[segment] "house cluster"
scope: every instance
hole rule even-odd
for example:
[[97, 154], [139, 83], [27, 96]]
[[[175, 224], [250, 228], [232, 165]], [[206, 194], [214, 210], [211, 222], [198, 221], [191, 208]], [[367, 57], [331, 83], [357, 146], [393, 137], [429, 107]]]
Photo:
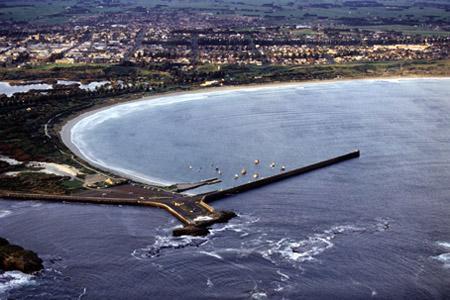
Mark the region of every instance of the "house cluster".
[[353, 29], [333, 29], [319, 26], [313, 27], [303, 25], [266, 27], [253, 23], [251, 19], [235, 16], [225, 20], [206, 14], [194, 16], [181, 14], [177, 17], [165, 18], [163, 14], [150, 18], [136, 17], [129, 20], [113, 19], [87, 21], [83, 24], [74, 26], [64, 25], [41, 28], [12, 29], [6, 34], [0, 36], [0, 66], [15, 66], [19, 67], [52, 63], [61, 64], [115, 64], [129, 61], [140, 65], [153, 64], [179, 64], [187, 66], [198, 64], [208, 64], [221, 65], [225, 64], [254, 65], [266, 64], [285, 65], [304, 65], [402, 60], [438, 59], [448, 57], [450, 37], [442, 36], [428, 37], [408, 35], [392, 31], [373, 31]]

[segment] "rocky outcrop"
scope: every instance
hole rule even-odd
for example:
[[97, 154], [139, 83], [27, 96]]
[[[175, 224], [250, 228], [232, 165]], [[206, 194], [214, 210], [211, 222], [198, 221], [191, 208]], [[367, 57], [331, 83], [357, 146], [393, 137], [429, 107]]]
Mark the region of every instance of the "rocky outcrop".
[[180, 236], [188, 235], [193, 236], [204, 236], [208, 235], [209, 231], [206, 227], [200, 226], [190, 225], [189, 225], [173, 230], [173, 236], [177, 237]]
[[216, 220], [216, 223], [225, 223], [232, 219], [233, 218], [237, 217], [237, 215], [235, 212], [231, 211], [220, 211], [219, 213], [218, 211], [218, 216]]
[[43, 269], [43, 263], [36, 253], [32, 251], [26, 250], [19, 246], [10, 244], [6, 239], [0, 238], [0, 270], [7, 271], [19, 271], [30, 274], [39, 271]]
[[191, 225], [187, 225], [181, 228], [176, 228], [178, 229], [173, 230], [173, 236], [181, 236], [185, 235], [196, 236], [205, 236], [209, 234], [209, 230], [208, 227], [216, 223], [226, 223], [231, 219], [237, 216], [235, 212], [229, 211], [216, 211], [212, 218], [209, 220], [196, 222], [195, 224]]

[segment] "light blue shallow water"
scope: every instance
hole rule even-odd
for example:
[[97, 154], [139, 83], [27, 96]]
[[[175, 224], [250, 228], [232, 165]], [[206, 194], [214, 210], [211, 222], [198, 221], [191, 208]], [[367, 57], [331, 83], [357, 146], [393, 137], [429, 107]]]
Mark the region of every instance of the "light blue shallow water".
[[[360, 158], [214, 203], [214, 207], [238, 211], [240, 216], [228, 224], [215, 227], [208, 238], [170, 238], [170, 229], [178, 224], [161, 210], [103, 206], [0, 202], [0, 235], [37, 251], [44, 256], [47, 269], [42, 275], [17, 283], [11, 277], [0, 279], [0, 294], [41, 299], [64, 295], [86, 299], [110, 298], [263, 299], [295, 299], [312, 297], [321, 299], [378, 298], [438, 299], [450, 296], [450, 184], [450, 79], [413, 79], [409, 80], [377, 80], [295, 85], [290, 87], [249, 89], [180, 96], [114, 107], [85, 118], [74, 126], [72, 140], [89, 160], [149, 181], [172, 182], [191, 181], [218, 176], [223, 179], [220, 189], [250, 180], [249, 175], [257, 172], [262, 176], [278, 172], [281, 165], [291, 168], [328, 158], [356, 148], [362, 150]], [[233, 176], [245, 166], [250, 174], [235, 180]], [[257, 167], [253, 163], [254, 158], [262, 161]]]

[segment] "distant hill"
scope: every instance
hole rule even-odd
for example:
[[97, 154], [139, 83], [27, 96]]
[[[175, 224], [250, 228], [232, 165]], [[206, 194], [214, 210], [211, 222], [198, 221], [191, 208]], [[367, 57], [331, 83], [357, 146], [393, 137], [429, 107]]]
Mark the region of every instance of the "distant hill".
[[25, 22], [58, 23], [85, 17], [111, 13], [120, 13], [137, 14], [149, 11], [177, 11], [181, 10], [219, 15], [237, 15], [263, 18], [276, 23], [343, 23], [349, 25], [380, 25], [373, 21], [379, 19], [381, 24], [413, 25], [434, 22], [445, 26], [450, 24], [450, 2], [445, 0], [288, 0], [169, 0], [46, 0], [0, 0], [0, 22]]

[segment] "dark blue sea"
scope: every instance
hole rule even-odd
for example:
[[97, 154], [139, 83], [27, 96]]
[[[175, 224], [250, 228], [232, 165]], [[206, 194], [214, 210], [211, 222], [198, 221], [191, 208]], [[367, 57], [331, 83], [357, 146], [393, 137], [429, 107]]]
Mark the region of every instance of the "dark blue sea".
[[[39, 253], [44, 260], [45, 271], [32, 277], [14, 271], [0, 274], [0, 299], [369, 299], [450, 299], [450, 79], [367, 80], [296, 84], [178, 95], [119, 105], [84, 117], [69, 129], [74, 149], [93, 164], [142, 181], [159, 183], [190, 182], [213, 177], [220, 177], [223, 183], [193, 192], [224, 188], [250, 181], [255, 173], [260, 177], [278, 173], [282, 166], [291, 169], [342, 154], [357, 148], [362, 152], [359, 158], [212, 203], [215, 208], [236, 211], [239, 216], [227, 224], [215, 225], [207, 238], [171, 237], [171, 230], [181, 224], [164, 211], [151, 208], [33, 202], [0, 201], [0, 236]], [[245, 177], [239, 172], [244, 168], [248, 171]]]

